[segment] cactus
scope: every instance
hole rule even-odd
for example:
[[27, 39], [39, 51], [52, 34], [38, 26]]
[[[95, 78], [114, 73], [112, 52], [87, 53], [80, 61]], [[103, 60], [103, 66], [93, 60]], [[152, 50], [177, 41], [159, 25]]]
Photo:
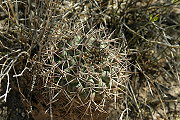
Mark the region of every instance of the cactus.
[[[95, 28], [89, 30], [88, 33], [84, 33], [82, 28], [79, 24], [75, 24], [72, 31], [63, 29], [58, 26], [55, 26], [54, 31], [55, 35], [52, 35], [54, 40], [52, 45], [55, 50], [54, 51], [49, 58], [53, 58], [54, 63], [56, 66], [53, 75], [60, 75], [57, 77], [53, 77], [53, 81], [55, 86], [60, 86], [65, 90], [69, 97], [75, 94], [80, 97], [82, 101], [86, 102], [90, 100], [98, 104], [104, 104], [104, 100], [106, 101], [111, 100], [116, 101], [119, 95], [123, 94], [123, 91], [125, 88], [123, 84], [128, 78], [128, 72], [127, 74], [128, 66], [128, 62], [125, 51], [124, 45], [125, 39], [111, 39], [110, 33], [108, 36], [108, 32], [105, 27], [103, 29]], [[63, 36], [66, 34], [68, 36]], [[101, 109], [103, 109], [103, 105]]]

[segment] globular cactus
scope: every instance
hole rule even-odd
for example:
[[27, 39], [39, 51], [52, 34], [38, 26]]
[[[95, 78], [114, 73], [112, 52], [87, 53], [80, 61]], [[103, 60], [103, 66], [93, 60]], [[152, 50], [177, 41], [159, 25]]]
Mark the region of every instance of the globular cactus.
[[72, 30], [67, 29], [67, 30], [61, 28], [61, 24], [54, 27], [55, 33], [52, 37], [54, 41], [52, 45], [54, 50], [49, 58], [53, 58], [52, 62], [53, 61], [56, 67], [53, 72], [53, 75], [58, 77], [53, 77], [53, 82], [55, 86], [59, 86], [70, 96], [76, 95], [81, 98], [81, 100], [85, 102], [89, 101], [93, 101], [98, 104], [104, 104], [103, 101], [114, 100], [118, 99], [118, 96], [123, 94], [123, 90], [125, 89], [124, 84], [128, 79], [128, 62], [125, 51], [126, 48], [124, 47], [125, 39], [111, 39], [111, 34], [109, 34], [106, 28], [95, 28], [91, 29], [86, 33], [84, 32], [82, 27], [78, 24], [75, 24]]

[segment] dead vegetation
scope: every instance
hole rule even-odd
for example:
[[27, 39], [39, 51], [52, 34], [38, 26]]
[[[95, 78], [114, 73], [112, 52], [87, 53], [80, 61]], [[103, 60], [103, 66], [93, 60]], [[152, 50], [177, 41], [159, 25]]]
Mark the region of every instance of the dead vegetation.
[[0, 61], [1, 105], [1, 110], [0, 114], [6, 119], [21, 120], [80, 120], [98, 120], [119, 120], [128, 119], [137, 120], [142, 119], [165, 120], [180, 119], [179, 113], [180, 109], [179, 99], [180, 95], [179, 87], [180, 83], [179, 73], [180, 69], [180, 45], [180, 40], [179, 36], [180, 28], [179, 0], [166, 1], [166, 0], [159, 1], [123, 0], [58, 0], [52, 1], [48, 0], [22, 1], [5, 0], [0, 2]]

